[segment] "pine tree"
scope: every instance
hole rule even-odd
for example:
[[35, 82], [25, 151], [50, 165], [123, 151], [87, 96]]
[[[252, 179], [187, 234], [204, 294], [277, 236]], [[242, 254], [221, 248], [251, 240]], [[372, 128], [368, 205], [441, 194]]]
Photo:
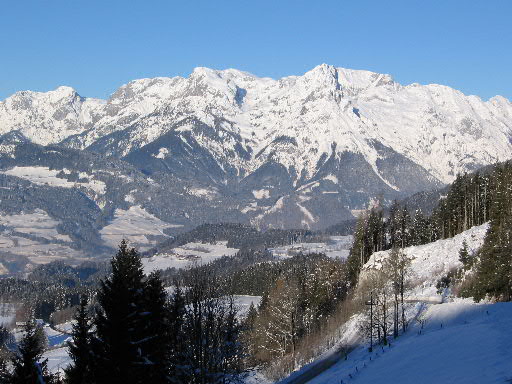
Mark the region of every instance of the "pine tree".
[[133, 249], [129, 249], [124, 240], [120, 246], [118, 252], [111, 262], [112, 272], [108, 278], [101, 282], [97, 297], [100, 308], [95, 317], [96, 334], [93, 340], [97, 383], [113, 384], [114, 383], [127, 384], [144, 382], [142, 365], [145, 363], [140, 343], [144, 338], [144, 328], [142, 318], [144, 290], [142, 265], [139, 254]]
[[171, 349], [172, 328], [177, 324], [170, 319], [171, 312], [167, 300], [167, 296], [159, 272], [152, 272], [145, 283], [143, 303], [144, 312], [143, 313], [144, 332], [147, 336], [145, 337], [140, 345], [144, 352], [145, 366], [147, 371], [145, 375], [147, 381], [156, 384], [166, 382], [169, 374]]
[[179, 284], [175, 284], [174, 290], [171, 299], [169, 306], [169, 328], [170, 332], [169, 339], [170, 346], [169, 357], [169, 376], [172, 383], [179, 384], [184, 384], [188, 382], [187, 377], [187, 370], [186, 361], [187, 357], [186, 352], [188, 348], [188, 343], [187, 336], [185, 333], [184, 326], [186, 306], [184, 294]]
[[12, 372], [8, 375], [6, 383], [11, 384], [27, 384], [31, 383], [52, 384], [58, 381], [57, 377], [53, 375], [48, 371], [47, 364], [47, 360], [40, 361], [44, 351], [44, 347], [41, 343], [40, 335], [38, 333], [38, 328], [34, 320], [28, 320], [25, 325], [23, 337], [19, 343], [17, 352], [13, 356], [11, 360], [12, 368]]
[[72, 329], [72, 342], [68, 344], [69, 355], [72, 363], [65, 369], [66, 381], [67, 384], [88, 384], [93, 382], [93, 373], [95, 369], [92, 359], [91, 342], [91, 330], [92, 322], [87, 309], [87, 296], [81, 298], [80, 304], [75, 317], [75, 322]]
[[461, 248], [459, 251], [459, 260], [463, 265], [463, 269], [467, 269], [471, 268], [473, 259], [469, 253], [468, 248], [468, 246], [466, 240], [464, 240]]

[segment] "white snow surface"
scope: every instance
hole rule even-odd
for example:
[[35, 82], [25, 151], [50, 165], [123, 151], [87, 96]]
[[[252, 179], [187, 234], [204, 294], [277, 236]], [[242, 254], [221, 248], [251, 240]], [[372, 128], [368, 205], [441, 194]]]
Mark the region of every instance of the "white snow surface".
[[130, 245], [144, 251], [156, 243], [155, 239], [148, 238], [148, 236], [156, 236], [167, 237], [163, 230], [170, 227], [176, 227], [180, 226], [166, 223], [149, 213], [140, 206], [131, 206], [128, 210], [116, 209], [114, 219], [106, 226], [101, 229], [100, 234], [105, 243], [109, 246], [115, 248], [120, 244], [121, 240], [126, 239]]
[[189, 267], [196, 264], [206, 264], [224, 256], [234, 256], [239, 250], [235, 248], [231, 248], [227, 247], [227, 241], [219, 241], [215, 244], [201, 243], [193, 242], [174, 248], [168, 253], [157, 254], [149, 258], [143, 258], [142, 261], [145, 272], [149, 273], [156, 270], [164, 270], [168, 268], [174, 268], [181, 269]]
[[85, 182], [71, 182], [64, 178], [56, 177], [61, 171], [66, 174], [70, 173], [67, 169], [57, 170], [51, 170], [47, 167], [37, 166], [16, 166], [8, 170], [0, 172], [7, 175], [14, 176], [27, 180], [34, 184], [41, 185], [46, 185], [54, 187], [73, 188], [84, 190], [91, 199], [98, 202], [98, 200], [106, 193], [106, 186], [104, 182], [99, 180], [94, 179], [94, 176], [80, 171], [79, 178], [88, 180]]
[[426, 320], [424, 328], [419, 335], [420, 324], [413, 324], [407, 332], [389, 347], [377, 348], [370, 354], [366, 348], [359, 348], [351, 353], [347, 361], [343, 360], [307, 383], [312, 384], [351, 383], [369, 384], [378, 383], [409, 384], [449, 384], [453, 383], [478, 384], [506, 383], [512, 379], [512, 351], [510, 347], [512, 340], [510, 325], [512, 321], [512, 303], [476, 304], [468, 300], [458, 300], [453, 302], [430, 306], [423, 315]]
[[[56, 260], [83, 256], [79, 251], [72, 248], [72, 241], [67, 235], [61, 234], [56, 230], [61, 221], [53, 219], [43, 210], [37, 209], [32, 212], [23, 212], [19, 214], [0, 216], [0, 225], [7, 227], [4, 231], [0, 233], [0, 253], [3, 252], [16, 255], [27, 256], [31, 262], [36, 264], [45, 263]], [[0, 275], [5, 274], [8, 272], [0, 262]], [[40, 237], [45, 240], [39, 240]]]
[[[405, 254], [411, 259], [411, 265], [412, 277], [415, 287], [412, 294], [418, 297], [428, 298], [432, 298], [437, 295], [435, 286], [437, 281], [451, 270], [462, 267], [462, 263], [459, 260], [459, 252], [465, 240], [470, 253], [473, 253], [482, 246], [489, 224], [487, 223], [480, 226], [474, 227], [452, 238], [446, 239], [423, 245], [408, 247], [404, 249]], [[383, 260], [389, 256], [390, 251], [381, 251], [373, 254], [363, 268], [363, 270], [376, 269], [380, 269], [382, 265]]]
[[47, 359], [48, 361], [48, 369], [53, 373], [58, 373], [63, 374], [65, 369], [71, 362], [71, 358], [69, 357], [69, 353], [68, 348], [66, 346], [48, 350], [42, 355], [42, 360]]
[[[57, 143], [76, 134], [76, 146], [84, 148], [108, 134], [135, 126], [123, 154], [150, 143], [167, 132], [177, 122], [183, 122], [178, 131], [194, 131], [193, 127], [185, 123], [187, 118], [193, 118], [218, 130], [222, 140], [192, 132], [198, 143], [209, 151], [220, 164], [231, 164], [239, 170], [239, 174], [250, 172], [271, 159], [289, 169], [293, 166], [297, 174], [311, 177], [321, 156], [330, 155], [336, 146], [336, 156], [344, 151], [359, 153], [377, 170], [379, 155], [372, 142], [379, 142], [418, 164], [443, 183], [450, 183], [457, 173], [472, 170], [475, 166], [489, 164], [511, 158], [512, 144], [509, 140], [512, 134], [512, 103], [504, 97], [497, 96], [485, 101], [476, 96], [469, 96], [449, 87], [435, 84], [424, 85], [414, 84], [404, 86], [394, 81], [390, 75], [342, 68], [322, 64], [301, 76], [291, 76], [278, 79], [262, 78], [235, 69], [219, 70], [196, 68], [189, 77], [139, 79], [122, 86], [106, 101], [80, 97], [72, 88], [64, 87], [45, 93], [27, 91], [19, 92], [0, 102], [0, 134], [17, 130], [34, 142], [42, 144]], [[240, 146], [252, 153], [248, 158], [234, 149]], [[159, 158], [170, 155], [160, 150], [154, 155]], [[279, 138], [293, 138], [294, 143]]]

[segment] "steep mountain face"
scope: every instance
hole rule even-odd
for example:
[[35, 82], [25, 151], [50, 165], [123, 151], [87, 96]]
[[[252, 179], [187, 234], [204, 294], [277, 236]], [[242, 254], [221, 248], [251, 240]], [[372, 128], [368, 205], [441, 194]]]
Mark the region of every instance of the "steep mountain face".
[[[180, 194], [162, 194], [159, 198], [166, 201], [182, 196], [202, 202], [205, 217], [212, 217], [210, 206], [215, 206], [215, 212], [233, 212], [220, 217], [255, 224], [264, 228], [269, 226], [322, 228], [351, 217], [350, 210], [366, 207], [371, 199], [379, 196], [387, 200], [404, 197], [421, 190], [430, 190], [452, 181], [457, 174], [512, 157], [512, 103], [499, 95], [486, 102], [442, 85], [399, 85], [388, 75], [333, 67], [323, 64], [302, 75], [274, 80], [231, 69], [220, 71], [197, 67], [189, 77], [160, 78], [135, 80], [121, 87], [107, 101], [80, 97], [72, 88], [62, 87], [47, 93], [19, 92], [0, 103], [0, 151], [12, 167], [16, 166], [16, 148], [31, 144], [50, 145], [86, 153], [88, 157], [112, 158], [151, 179], [170, 178], [184, 189]], [[191, 209], [186, 203], [182, 208], [184, 217]], [[206, 220], [197, 218], [186, 223], [192, 225]], [[38, 166], [34, 158], [30, 166]], [[63, 165], [53, 167], [62, 170]]]

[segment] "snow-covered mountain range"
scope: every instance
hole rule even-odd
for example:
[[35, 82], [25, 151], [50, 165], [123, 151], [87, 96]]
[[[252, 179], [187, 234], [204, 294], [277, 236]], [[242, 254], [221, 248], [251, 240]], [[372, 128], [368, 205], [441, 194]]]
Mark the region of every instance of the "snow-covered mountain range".
[[[224, 70], [196, 68], [189, 77], [159, 78], [135, 80], [121, 87], [107, 100], [84, 98], [71, 88], [63, 87], [44, 93], [25, 91], [16, 93], [0, 103], [0, 169], [17, 166], [50, 167], [43, 157], [31, 157], [21, 147], [35, 144], [49, 148], [57, 148], [68, 160], [83, 152], [88, 157], [111, 158], [148, 177], [157, 185], [161, 177], [181, 187], [168, 195], [161, 191], [157, 198], [171, 201], [178, 196], [203, 201], [205, 216], [211, 218], [210, 208], [231, 213], [218, 219], [244, 221], [260, 226], [321, 228], [351, 217], [351, 210], [364, 208], [378, 195], [388, 200], [439, 187], [452, 181], [457, 174], [512, 157], [512, 103], [499, 95], [486, 101], [442, 85], [397, 84], [391, 76], [367, 71], [343, 69], [323, 64], [302, 75], [275, 80], [232, 69]], [[124, 203], [148, 208], [155, 196], [145, 196], [139, 188], [137, 197], [125, 195]], [[179, 207], [182, 217], [191, 216], [186, 202]], [[65, 167], [53, 159], [50, 169], [61, 170]], [[206, 221], [196, 216], [187, 226]], [[155, 209], [151, 214], [166, 220]], [[116, 173], [126, 166], [116, 165]], [[67, 171], [74, 171], [67, 160]], [[89, 175], [96, 169], [88, 168]]]
[[[456, 173], [471, 170], [481, 165], [508, 158], [512, 147], [509, 141], [512, 131], [512, 103], [499, 95], [485, 102], [476, 96], [468, 96], [446, 86], [414, 84], [403, 86], [393, 81], [391, 76], [366, 71], [338, 68], [323, 64], [301, 76], [292, 76], [277, 80], [262, 78], [233, 69], [220, 71], [197, 67], [188, 78], [177, 77], [135, 80], [121, 87], [107, 100], [83, 98], [70, 87], [60, 87], [48, 93], [19, 92], [0, 103], [0, 134], [16, 130], [33, 142], [44, 145], [61, 143], [76, 148], [93, 148], [121, 156], [125, 156], [153, 142], [168, 132], [190, 132], [196, 141], [212, 155], [223, 169], [228, 162], [235, 174], [245, 176], [272, 160], [296, 174], [296, 180], [312, 178], [329, 156], [339, 157], [342, 152], [360, 153], [388, 186], [398, 188], [379, 166], [383, 146], [414, 162], [439, 181], [446, 183], [451, 181]], [[153, 154], [161, 158], [172, 157], [172, 153], [164, 149]]]

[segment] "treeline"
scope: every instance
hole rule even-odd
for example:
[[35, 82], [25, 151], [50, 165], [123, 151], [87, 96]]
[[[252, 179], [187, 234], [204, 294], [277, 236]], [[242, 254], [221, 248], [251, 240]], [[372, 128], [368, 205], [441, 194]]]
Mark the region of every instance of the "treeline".
[[512, 301], [512, 162], [507, 162], [493, 167], [490, 174], [488, 211], [486, 216], [481, 218], [490, 220], [490, 225], [482, 246], [474, 258], [476, 260], [473, 269], [474, 273], [464, 284], [461, 292], [462, 296], [473, 296], [477, 301], [487, 297], [503, 301]]
[[[494, 171], [483, 174], [478, 173], [459, 175], [448, 190], [446, 196], [442, 196], [433, 212], [430, 216], [426, 215], [419, 209], [411, 213], [407, 207], [395, 201], [386, 216], [382, 207], [373, 208], [359, 217], [354, 234], [354, 242], [348, 258], [350, 281], [355, 285], [360, 270], [374, 252], [429, 243], [438, 240], [452, 237], [474, 226], [482, 224], [498, 214], [492, 207], [491, 202], [497, 199], [500, 194], [501, 177]], [[497, 167], [510, 167], [508, 163]]]
[[52, 316], [55, 312], [76, 307], [79, 303], [81, 296], [91, 296], [96, 288], [99, 281], [108, 271], [108, 266], [104, 263], [87, 262], [75, 267], [67, 265], [60, 261], [55, 261], [48, 264], [37, 266], [26, 279], [14, 277], [0, 279], [0, 300], [3, 302], [18, 303], [17, 320], [25, 321], [32, 316], [50, 323], [54, 320]]
[[253, 227], [248, 225], [235, 223], [222, 223], [220, 224], [203, 224], [186, 233], [180, 234], [173, 238], [160, 243], [157, 247], [147, 252], [148, 255], [154, 254], [158, 252], [165, 252], [165, 250], [183, 245], [192, 242], [214, 243], [220, 240], [227, 241], [227, 246], [233, 248], [244, 249], [244, 248], [261, 250], [271, 247], [287, 245], [302, 241], [312, 241], [321, 237], [321, 234], [307, 230], [299, 229], [294, 230], [274, 229], [270, 229], [266, 231], [260, 231]]
[[[270, 251], [266, 250], [259, 250], [244, 248], [237, 252], [234, 256], [224, 256], [208, 263], [199, 265], [186, 269], [169, 268], [161, 272], [161, 277], [166, 283], [171, 284], [177, 280], [183, 281], [183, 285], [188, 286], [198, 271], [201, 271], [215, 274], [222, 282], [222, 287], [226, 289], [236, 280], [233, 276], [250, 267], [253, 265], [275, 260]], [[245, 294], [245, 293], [236, 291], [232, 293]]]
[[[259, 308], [251, 308], [248, 316], [245, 337], [253, 364], [269, 363], [288, 354], [294, 356], [301, 341], [307, 336], [319, 330], [326, 320], [334, 311], [339, 303], [346, 298], [348, 287], [346, 283], [344, 264], [337, 260], [330, 259], [323, 255], [315, 254], [311, 255], [301, 255], [279, 263], [265, 263], [250, 267], [233, 278], [236, 292], [262, 293], [263, 297]], [[263, 292], [247, 292], [258, 286], [262, 287]]]

